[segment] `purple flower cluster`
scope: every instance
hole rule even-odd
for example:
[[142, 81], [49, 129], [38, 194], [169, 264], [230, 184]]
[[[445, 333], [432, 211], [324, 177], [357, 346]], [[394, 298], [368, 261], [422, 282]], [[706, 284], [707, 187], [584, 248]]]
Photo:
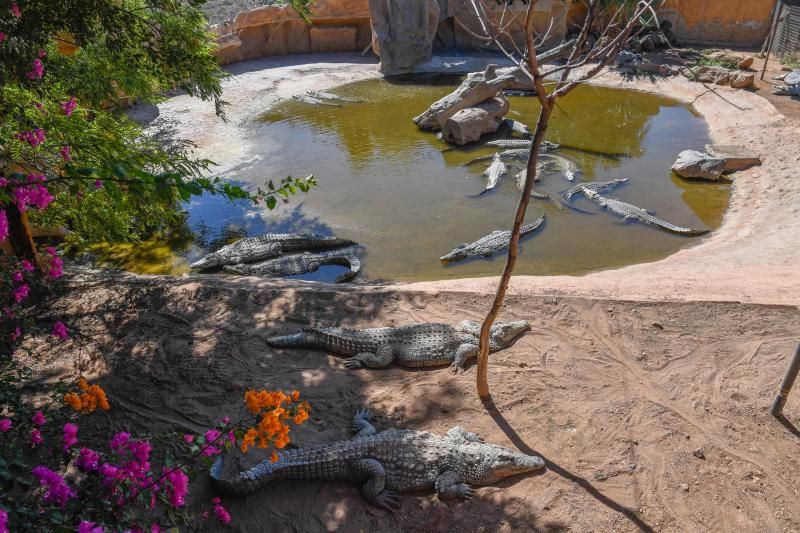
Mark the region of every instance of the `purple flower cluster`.
[[31, 131], [23, 131], [16, 134], [15, 137], [18, 140], [22, 142], [27, 142], [31, 147], [35, 147], [45, 142], [46, 140], [45, 132], [39, 128], [35, 128]]
[[78, 496], [67, 484], [65, 480], [57, 473], [43, 466], [38, 466], [32, 469], [32, 473], [39, 481], [41, 486], [47, 487], [44, 497], [45, 501], [54, 503], [60, 507], [65, 506], [69, 498]]

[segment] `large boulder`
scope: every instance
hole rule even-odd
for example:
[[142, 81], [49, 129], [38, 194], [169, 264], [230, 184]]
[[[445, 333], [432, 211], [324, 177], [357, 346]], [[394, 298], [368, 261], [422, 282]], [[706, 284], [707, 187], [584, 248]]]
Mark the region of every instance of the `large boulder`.
[[718, 66], [703, 66], [698, 68], [694, 72], [696, 81], [707, 83], [714, 83], [718, 85], [727, 85], [731, 77], [731, 70]]
[[458, 145], [463, 145], [478, 141], [482, 135], [496, 132], [503, 120], [510, 107], [509, 101], [503, 96], [497, 96], [473, 107], [462, 109], [446, 120], [442, 128], [442, 137], [445, 142]]
[[724, 159], [719, 159], [698, 151], [692, 150], [687, 150], [680, 153], [678, 158], [672, 167], [672, 170], [684, 178], [692, 178], [705, 179], [715, 181], [719, 179], [725, 169], [726, 163]]
[[426, 130], [440, 130], [447, 119], [459, 111], [495, 97], [503, 89], [513, 82], [514, 77], [510, 75], [498, 76], [495, 65], [489, 65], [484, 72], [470, 73], [456, 90], [431, 105], [429, 109], [413, 119], [419, 128]]
[[735, 71], [730, 74], [729, 83], [731, 87], [740, 89], [747, 88], [751, 87], [755, 85], [755, 73], [751, 72]]
[[369, 9], [373, 31], [373, 51], [380, 56], [382, 73], [389, 74], [411, 72], [414, 67], [431, 59], [433, 43], [439, 22], [440, 8], [436, 0], [369, 0]]
[[735, 172], [747, 169], [761, 164], [760, 156], [744, 147], [733, 145], [723, 145], [707, 144], [705, 148], [707, 155], [715, 159], [721, 159], [725, 161], [723, 172]]

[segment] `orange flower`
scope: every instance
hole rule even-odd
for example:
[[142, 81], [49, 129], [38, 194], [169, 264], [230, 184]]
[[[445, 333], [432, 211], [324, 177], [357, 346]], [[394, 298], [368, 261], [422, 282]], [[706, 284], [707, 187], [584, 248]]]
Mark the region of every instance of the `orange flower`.
[[84, 392], [78, 394], [74, 392], [66, 394], [63, 401], [75, 411], [85, 414], [93, 412], [99, 407], [104, 410], [109, 410], [110, 406], [105, 391], [98, 385], [90, 385], [82, 376], [78, 382], [78, 388]]
[[255, 445], [256, 436], [258, 435], [258, 432], [253, 428], [248, 429], [243, 438], [241, 445], [241, 451], [245, 454], [249, 448]]
[[300, 425], [301, 424], [308, 419], [308, 415], [306, 411], [301, 409], [299, 409], [297, 413], [294, 417], [293, 420], [296, 425]]
[[273, 463], [277, 462], [279, 459], [279, 457], [276, 451], [273, 450], [271, 455], [270, 457], [270, 461]]
[[67, 393], [64, 398], [65, 403], [71, 407], [74, 411], [80, 411], [82, 407], [82, 403], [79, 397], [76, 393]]
[[293, 390], [291, 394], [291, 397], [294, 402], [296, 402], [299, 400], [300, 392], [297, 390]]

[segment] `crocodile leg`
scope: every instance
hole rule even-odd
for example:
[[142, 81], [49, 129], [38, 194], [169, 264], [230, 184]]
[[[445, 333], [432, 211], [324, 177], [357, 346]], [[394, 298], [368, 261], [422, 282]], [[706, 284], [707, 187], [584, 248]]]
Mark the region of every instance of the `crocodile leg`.
[[370, 411], [362, 408], [357, 411], [353, 418], [352, 427], [355, 434], [353, 438], [365, 437], [373, 435], [377, 433], [376, 428], [371, 424], [372, 416]]
[[435, 483], [435, 489], [440, 500], [449, 500], [458, 499], [469, 500], [474, 494], [474, 489], [467, 484], [460, 481], [459, 475], [452, 471], [448, 470], [439, 475]]
[[350, 369], [356, 369], [364, 367], [374, 369], [384, 368], [390, 365], [394, 359], [394, 355], [391, 345], [386, 344], [378, 347], [375, 353], [366, 352], [360, 353], [345, 362], [345, 366]]
[[359, 481], [365, 481], [361, 489], [362, 494], [366, 500], [374, 505], [389, 511], [397, 511], [400, 507], [400, 503], [399, 496], [394, 491], [385, 490], [386, 474], [384, 467], [380, 462], [374, 459], [367, 458], [358, 460], [351, 462], [350, 467], [351, 471]]
[[471, 442], [480, 443], [484, 442], [484, 439], [475, 433], [470, 432], [465, 430], [459, 426], [455, 426], [447, 432], [448, 437], [455, 439], [463, 440], [467, 442]]
[[450, 368], [453, 373], [457, 373], [464, 370], [464, 365], [468, 358], [471, 357], [477, 356], [479, 352], [479, 346], [475, 344], [461, 344], [458, 348]]

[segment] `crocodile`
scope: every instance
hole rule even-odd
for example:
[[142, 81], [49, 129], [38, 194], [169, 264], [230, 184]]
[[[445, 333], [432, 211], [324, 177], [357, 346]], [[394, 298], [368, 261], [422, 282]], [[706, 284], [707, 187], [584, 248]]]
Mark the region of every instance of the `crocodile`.
[[500, 178], [501, 177], [507, 175], [507, 167], [502, 161], [499, 154], [496, 153], [493, 157], [491, 165], [484, 171], [483, 176], [487, 176], [488, 180], [484, 193], [487, 192], [495, 188]]
[[215, 489], [222, 494], [237, 497], [244, 497], [254, 493], [276, 480], [295, 480], [348, 481], [361, 484], [361, 494], [368, 503], [391, 512], [400, 509], [399, 492], [434, 490], [440, 500], [469, 500], [474, 494], [473, 486], [489, 485], [507, 477], [544, 470], [546, 462], [540, 457], [523, 454], [501, 446], [486, 443], [477, 435], [456, 425], [443, 436], [430, 432], [405, 429], [391, 429], [378, 432], [372, 423], [372, 414], [363, 409], [356, 411], [352, 424], [354, 438], [315, 447], [294, 449], [277, 454], [277, 461], [265, 460], [248, 469], [240, 471], [233, 479], [224, 479], [224, 456], [218, 457], [210, 469], [211, 482]]
[[510, 131], [519, 135], [527, 139], [532, 138], [532, 134], [529, 127], [523, 123], [512, 119], [504, 119], [501, 123], [499, 128], [506, 131]]
[[499, 152], [491, 156], [482, 156], [471, 160], [466, 163], [467, 166], [475, 163], [489, 160], [493, 160], [497, 155], [502, 159], [527, 159], [530, 155], [530, 148], [522, 148], [520, 149], [510, 149]]
[[225, 272], [243, 275], [267, 277], [280, 277], [315, 272], [323, 265], [339, 265], [348, 267], [349, 271], [337, 277], [335, 281], [340, 282], [348, 281], [356, 277], [361, 269], [361, 262], [351, 249], [312, 253], [308, 252], [283, 256], [254, 264], [239, 264], [222, 266]]
[[333, 107], [341, 107], [341, 104], [330, 102], [325, 101], [315, 97], [308, 95], [293, 95], [293, 99], [306, 104], [315, 105], [319, 105]]
[[566, 206], [577, 211], [588, 213], [578, 208], [572, 203], [572, 199], [578, 194], [582, 194], [584, 190], [590, 190], [596, 192], [602, 192], [628, 182], [628, 178], [616, 178], [608, 181], [580, 183], [559, 194], [562, 201]]
[[565, 178], [570, 181], [574, 181], [581, 171], [573, 162], [561, 156], [551, 154], [541, 153], [540, 157], [552, 159], [555, 164], [560, 168]]
[[[533, 140], [507, 139], [498, 139], [486, 143], [487, 146], [512, 149], [526, 149], [530, 151]], [[545, 153], [555, 151], [561, 146], [558, 144], [547, 141], [542, 141], [540, 148], [540, 153]]]
[[702, 235], [710, 232], [710, 229], [696, 229], [685, 227], [680, 227], [665, 221], [655, 216], [644, 209], [638, 207], [615, 199], [604, 197], [598, 192], [584, 188], [583, 193], [590, 200], [612, 213], [622, 217], [627, 221], [637, 221], [654, 228], [679, 235], [692, 236]]
[[[511, 238], [511, 231], [507, 230], [503, 231], [497, 230], [470, 244], [461, 244], [446, 255], [440, 258], [442, 263], [448, 263], [460, 261], [472, 256], [478, 256], [489, 257], [501, 251], [509, 246]], [[543, 224], [545, 217], [543, 216], [530, 224], [522, 226], [520, 237], [530, 234], [539, 228]]]
[[[542, 161], [537, 161], [536, 170], [536, 175], [534, 181], [537, 183], [541, 181], [541, 175], [552, 169], [553, 165], [552, 162]], [[515, 180], [517, 187], [520, 191], [523, 191], [527, 180], [527, 169], [524, 169], [515, 175]], [[551, 200], [550, 195], [544, 194], [534, 191], [533, 190], [531, 197], [538, 200]]]
[[276, 257], [286, 253], [295, 252], [326, 250], [358, 245], [356, 243], [346, 239], [308, 234], [265, 234], [259, 236], [244, 238], [207, 255], [190, 265], [191, 268], [204, 270], [243, 263], [252, 263]]
[[339, 101], [349, 103], [363, 103], [366, 101], [359, 99], [346, 97], [327, 92], [317, 91], [311, 90], [307, 90], [306, 94], [312, 98], [319, 100]]
[[[453, 373], [463, 371], [466, 361], [478, 355], [480, 324], [472, 321], [465, 321], [455, 326], [433, 323], [421, 323], [398, 327], [390, 327], [359, 330], [349, 330], [341, 328], [307, 328], [295, 334], [267, 338], [267, 344], [277, 348], [306, 348], [326, 350], [349, 357], [344, 364], [349, 369], [366, 368], [375, 369], [388, 367], [392, 362], [404, 367], [428, 367], [449, 364]], [[507, 347], [519, 336], [531, 328], [527, 321], [499, 322], [492, 326], [490, 334], [490, 351], [495, 352]]]

